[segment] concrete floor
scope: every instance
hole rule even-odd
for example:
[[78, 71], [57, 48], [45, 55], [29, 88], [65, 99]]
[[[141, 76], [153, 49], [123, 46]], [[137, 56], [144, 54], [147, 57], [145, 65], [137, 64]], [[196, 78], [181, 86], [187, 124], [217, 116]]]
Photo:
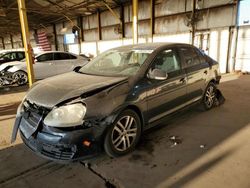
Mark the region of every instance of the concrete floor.
[[[124, 187], [128, 188], [175, 187], [236, 187], [246, 188], [250, 186], [250, 141], [249, 137], [250, 133], [250, 76], [246, 75], [241, 76], [235, 75], [224, 75], [220, 88], [226, 99], [226, 103], [207, 112], [202, 112], [196, 107], [180, 113], [177, 117], [161, 126], [145, 134], [136, 150], [132, 153], [126, 156], [112, 160], [103, 154], [90, 162], [91, 166], [86, 167], [84, 164], [78, 163], [67, 165], [57, 164], [38, 157], [27, 149], [21, 142], [20, 137], [15, 145], [11, 146], [9, 143], [17, 105], [22, 99], [27, 88], [0, 88], [0, 187], [8, 188], [15, 187], [25, 188], [30, 187], [58, 187], [62, 188], [67, 187], [94, 187], [98, 188], [105, 187]], [[171, 136], [176, 136], [182, 142], [174, 146], [170, 139]]]

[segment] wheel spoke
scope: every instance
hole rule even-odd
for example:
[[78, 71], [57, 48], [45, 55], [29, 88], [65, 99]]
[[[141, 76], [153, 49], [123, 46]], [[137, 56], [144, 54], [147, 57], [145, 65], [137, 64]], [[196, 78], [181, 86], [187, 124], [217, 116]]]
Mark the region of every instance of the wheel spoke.
[[125, 137], [127, 141], [127, 148], [129, 148], [131, 144], [130, 141], [129, 137], [128, 136], [127, 134], [126, 137]]
[[126, 129], [125, 128], [123, 124], [119, 121], [117, 123], [120, 127], [122, 130], [122, 131]]
[[121, 139], [122, 135], [120, 135], [112, 142], [115, 144]]
[[115, 147], [118, 148], [119, 145], [120, 147], [120, 145], [123, 141], [122, 137], [116, 145], [115, 143]]
[[126, 142], [126, 140], [124, 136], [122, 140], [123, 142], [123, 151], [127, 149]]
[[127, 128], [130, 123], [130, 121], [131, 117], [129, 116], [127, 116], [126, 119], [126, 123], [124, 127], [126, 130]]
[[134, 120], [134, 118], [129, 118], [131, 119], [127, 127], [126, 128], [128, 131], [130, 129], [132, 124], [133, 124]]
[[130, 133], [138, 131], [137, 130], [137, 128], [135, 128], [127, 130], [127, 133]]
[[115, 125], [114, 130], [115, 130], [120, 134], [118, 135], [122, 134], [122, 130], [121, 130], [116, 126]]
[[128, 137], [132, 137], [132, 138], [136, 137], [136, 133], [128, 133], [127, 135]]

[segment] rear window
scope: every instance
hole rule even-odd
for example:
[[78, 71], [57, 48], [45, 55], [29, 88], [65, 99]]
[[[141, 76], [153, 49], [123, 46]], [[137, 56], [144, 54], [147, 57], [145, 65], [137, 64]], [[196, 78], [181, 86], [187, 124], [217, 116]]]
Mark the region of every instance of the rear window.
[[72, 59], [77, 59], [77, 57], [71, 54], [69, 54], [71, 60]]
[[186, 67], [190, 67], [193, 66], [201, 64], [199, 55], [194, 48], [185, 47], [181, 47], [183, 48], [180, 48], [180, 50], [183, 56], [185, 64]]

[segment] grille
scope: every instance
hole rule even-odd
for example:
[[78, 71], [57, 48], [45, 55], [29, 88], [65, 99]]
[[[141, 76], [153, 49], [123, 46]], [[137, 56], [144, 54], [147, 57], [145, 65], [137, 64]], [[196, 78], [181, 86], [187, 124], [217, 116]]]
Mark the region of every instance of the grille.
[[24, 106], [24, 118], [28, 121], [30, 125], [34, 127], [38, 126], [38, 125], [49, 112], [49, 109], [44, 108], [37, 105], [28, 101], [29, 100], [25, 100], [23, 104]]
[[72, 159], [75, 153], [76, 152], [73, 152], [71, 147], [66, 147], [62, 146], [62, 147], [52, 145], [43, 143], [42, 145], [42, 149], [41, 153], [46, 156], [54, 159], [65, 160], [67, 160]]

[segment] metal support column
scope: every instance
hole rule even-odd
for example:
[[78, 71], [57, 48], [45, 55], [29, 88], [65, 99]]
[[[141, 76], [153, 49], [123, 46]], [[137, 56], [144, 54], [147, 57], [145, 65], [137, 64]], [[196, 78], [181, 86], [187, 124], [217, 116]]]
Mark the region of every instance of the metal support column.
[[31, 87], [34, 82], [34, 78], [33, 63], [32, 51], [30, 43], [29, 30], [28, 26], [26, 10], [25, 5], [25, 0], [17, 0], [18, 4], [19, 15], [20, 19], [22, 33], [24, 46], [25, 50], [25, 54], [27, 66], [28, 74], [29, 86]]
[[82, 27], [82, 17], [81, 16], [77, 18], [77, 25], [78, 25], [80, 29], [78, 29], [78, 37], [77, 35], [78, 39], [78, 49], [79, 49], [78, 53], [81, 54], [81, 47], [82, 35], [83, 37], [82, 32], [83, 28]]
[[81, 35], [81, 41], [84, 42], [84, 35], [83, 22], [83, 18], [84, 17], [80, 16], [80, 21], [79, 19], [80, 23], [80, 30], [81, 28], [80, 35], [81, 33], [80, 37]]
[[195, 35], [195, 29], [196, 21], [195, 23], [196, 11], [196, 0], [193, 0], [192, 11], [191, 25], [192, 27], [192, 40], [191, 44], [194, 45]]
[[53, 28], [54, 40], [55, 46], [55, 50], [58, 51], [58, 46], [57, 37], [56, 24], [53, 24]]
[[132, 8], [133, 10], [133, 44], [137, 44], [138, 42], [138, 0], [133, 0]]
[[121, 5], [120, 18], [121, 24], [120, 22], [121, 30], [121, 34], [122, 38], [125, 38], [125, 28], [124, 13], [124, 7], [125, 6]]
[[4, 37], [0, 37], [2, 38], [2, 41], [3, 49], [5, 49]]
[[12, 49], [14, 49], [13, 38], [12, 34], [10, 34], [10, 38], [11, 44]]
[[151, 8], [150, 6], [151, 11], [150, 24], [150, 25], [151, 33], [150, 31], [151, 42], [153, 42], [154, 29], [155, 17], [155, 0], [150, 0]]
[[98, 36], [99, 40], [102, 40], [102, 35], [101, 26], [101, 22], [100, 13], [99, 9], [97, 13], [98, 27]]

